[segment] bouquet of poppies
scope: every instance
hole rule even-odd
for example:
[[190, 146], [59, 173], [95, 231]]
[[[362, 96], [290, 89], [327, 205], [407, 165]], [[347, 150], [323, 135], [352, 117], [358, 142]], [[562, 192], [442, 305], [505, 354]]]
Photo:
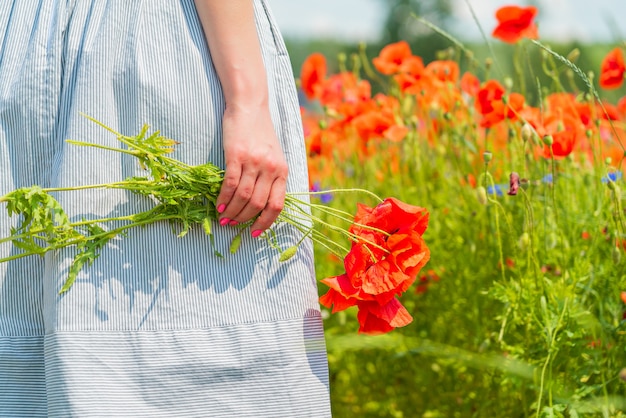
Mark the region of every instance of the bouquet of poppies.
[[[121, 236], [131, 228], [157, 222], [167, 221], [178, 226], [178, 236], [182, 237], [194, 226], [201, 226], [212, 239], [211, 222], [219, 217], [215, 205], [223, 178], [223, 170], [210, 163], [192, 166], [167, 156], [176, 144], [174, 140], [164, 137], [157, 131], [150, 134], [146, 125], [137, 136], [129, 137], [116, 132], [96, 120], [89, 118], [115, 135], [123, 147], [108, 147], [80, 141], [67, 141], [75, 145], [96, 147], [133, 156], [149, 175], [129, 178], [121, 182], [64, 188], [42, 188], [38, 186], [17, 189], [1, 197], [0, 203], [5, 203], [8, 215], [20, 215], [20, 222], [8, 237], [0, 237], [0, 244], [9, 242], [23, 251], [0, 260], [4, 262], [32, 255], [43, 255], [49, 251], [72, 246], [77, 249], [61, 293], [69, 290], [83, 266], [95, 262], [101, 249], [113, 238]], [[325, 205], [317, 205], [288, 192], [284, 209], [275, 223], [289, 223], [303, 234], [301, 240], [291, 248], [280, 248], [275, 232], [271, 229], [262, 236], [280, 253], [279, 260], [284, 263], [295, 254], [300, 243], [308, 237], [344, 259], [345, 274], [321, 280], [331, 289], [321, 298], [321, 303], [335, 312], [357, 305], [361, 333], [383, 333], [410, 323], [412, 317], [396, 298], [410, 287], [429, 258], [429, 250], [422, 237], [428, 223], [427, 209], [409, 205], [393, 198], [386, 199], [373, 208], [359, 203], [356, 216]], [[147, 211], [118, 217], [72, 221], [54, 197], [54, 193], [105, 188], [123, 189], [151, 198], [155, 205]], [[351, 242], [350, 250], [332, 239], [321, 230], [322, 226], [339, 232]], [[252, 222], [236, 226], [241, 229], [231, 242], [230, 252], [236, 252], [241, 242], [241, 234]], [[329, 223], [316, 216], [311, 209], [322, 211], [338, 222]], [[340, 189], [333, 192], [362, 192], [372, 194], [366, 190]], [[216, 256], [223, 256], [215, 249]]]

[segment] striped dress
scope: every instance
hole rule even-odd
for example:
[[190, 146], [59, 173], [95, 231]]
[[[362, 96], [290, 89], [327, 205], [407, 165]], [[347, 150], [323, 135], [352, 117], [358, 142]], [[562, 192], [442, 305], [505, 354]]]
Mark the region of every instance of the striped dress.
[[[84, 267], [70, 291], [59, 295], [75, 250], [67, 249], [0, 264], [0, 417], [330, 417], [326, 352], [313, 268], [312, 249], [307, 242], [288, 263], [278, 263], [276, 253], [262, 240], [245, 235], [239, 251], [222, 259], [214, 256], [211, 242], [200, 228], [179, 239], [168, 224], [154, 224], [109, 243], [92, 265]], [[125, 135], [136, 135], [144, 123], [179, 142], [173, 157], [193, 165], [211, 161], [222, 167], [221, 120], [225, 102], [192, 0], [0, 0], [0, 196], [22, 186], [64, 187], [120, 181], [131, 176], [146, 175], [133, 159], [116, 152], [67, 144], [66, 138], [118, 147], [115, 136], [80, 115], [84, 112]], [[256, 18], [270, 89], [272, 117], [290, 166], [288, 191], [307, 190], [306, 161], [294, 81], [286, 49], [264, 0], [254, 0]], [[150, 201], [120, 190], [55, 193], [55, 196], [73, 220], [125, 215], [150, 208]], [[235, 229], [214, 224], [215, 248], [226, 255]], [[0, 238], [8, 236], [18, 220], [7, 216], [4, 206], [0, 206]], [[284, 249], [301, 238], [291, 229], [282, 226], [276, 229]], [[20, 252], [9, 243], [0, 243], [0, 259]]]

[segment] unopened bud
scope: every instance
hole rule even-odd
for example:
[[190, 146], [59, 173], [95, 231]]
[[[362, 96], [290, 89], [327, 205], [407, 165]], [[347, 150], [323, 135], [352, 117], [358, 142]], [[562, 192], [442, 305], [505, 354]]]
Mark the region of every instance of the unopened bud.
[[593, 71], [589, 71], [588, 74], [587, 73], [590, 83], [595, 77], [595, 73]]
[[524, 232], [520, 237], [518, 241], [518, 246], [520, 250], [524, 251], [528, 249], [530, 245], [530, 236], [528, 232]]
[[482, 205], [486, 205], [488, 201], [487, 192], [485, 188], [486, 187], [480, 186], [476, 188], [476, 194], [478, 202]]
[[487, 70], [489, 70], [493, 64], [493, 60], [489, 57], [485, 59], [485, 66]]
[[505, 77], [503, 81], [504, 81], [504, 84], [507, 89], [510, 90], [513, 88], [513, 79], [510, 77]]
[[612, 162], [612, 158], [610, 157], [606, 157], [605, 160], [605, 164], [608, 166], [610, 166]]
[[530, 181], [528, 179], [524, 178], [523, 177], [520, 181], [520, 188], [524, 190], [526, 190], [528, 189], [530, 185]]
[[487, 151], [486, 150], [483, 154], [483, 158], [485, 162], [485, 163], [489, 163], [491, 161], [493, 156], [491, 152]]
[[521, 135], [522, 139], [524, 142], [528, 142], [532, 137], [533, 133], [531, 125], [528, 123], [524, 123], [524, 124], [521, 129]]
[[238, 234], [233, 237], [233, 238], [230, 245], [230, 253], [234, 254], [239, 249], [241, 242], [242, 239], [241, 234]]
[[291, 247], [290, 247], [285, 250], [280, 254], [279, 261], [282, 262], [286, 261], [293, 257], [296, 253], [299, 246], [295, 245]]
[[552, 146], [554, 141], [552, 136], [550, 135], [545, 135], [542, 139], [544, 144], [548, 146]]

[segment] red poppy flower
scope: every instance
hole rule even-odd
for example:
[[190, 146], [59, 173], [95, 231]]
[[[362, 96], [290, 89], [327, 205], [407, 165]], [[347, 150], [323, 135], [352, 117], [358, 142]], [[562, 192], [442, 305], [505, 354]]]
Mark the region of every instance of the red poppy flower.
[[432, 62], [427, 65], [426, 70], [437, 79], [443, 82], [449, 82], [455, 84], [459, 77], [460, 71], [459, 66], [456, 61], [446, 60], [437, 60]]
[[505, 42], [510, 43], [516, 43], [522, 38], [538, 39], [538, 30], [536, 25], [533, 20], [537, 13], [537, 9], [532, 6], [527, 7], [511, 6], [504, 6], [496, 11], [496, 17], [498, 21], [498, 26], [493, 30], [492, 36]]
[[318, 97], [318, 93], [321, 83], [325, 80], [327, 68], [325, 56], [320, 53], [313, 53], [305, 60], [302, 66], [300, 79], [301, 83], [301, 87], [307, 98], [312, 99]]
[[620, 87], [623, 82], [626, 69], [621, 48], [613, 48], [605, 57], [602, 62], [599, 82], [601, 87], [607, 89], [615, 89]]
[[393, 198], [389, 198], [374, 208], [359, 204], [350, 232], [356, 237], [349, 252], [344, 260], [345, 274], [321, 280], [331, 288], [320, 300], [321, 305], [332, 307], [334, 312], [357, 306], [359, 311], [360, 332], [367, 333], [387, 332], [396, 327], [407, 325], [412, 318], [396, 298], [410, 287], [415, 280], [419, 272], [429, 259], [430, 253], [422, 237], [428, 223], [428, 212], [423, 208], [410, 205]]
[[461, 78], [461, 90], [465, 93], [472, 97], [475, 97], [480, 89], [480, 80], [473, 74], [469, 72], [465, 72]]
[[524, 106], [524, 96], [518, 93], [511, 93], [505, 99], [505, 89], [497, 80], [488, 80], [482, 88], [478, 91], [475, 104], [477, 110], [483, 117], [480, 124], [484, 127], [491, 127], [505, 119], [516, 120], [520, 111]]
[[552, 146], [544, 145], [544, 158], [550, 158], [553, 156], [556, 158], [563, 158], [572, 153], [577, 142], [580, 137], [584, 136], [583, 126], [579, 119], [568, 113], [564, 113], [560, 115], [548, 115], [545, 119], [544, 126], [540, 130], [541, 135], [551, 135], [553, 140]]
[[366, 141], [378, 138], [385, 138], [394, 142], [399, 142], [405, 137], [408, 132], [408, 128], [398, 124], [392, 112], [388, 109], [383, 109], [377, 108], [355, 117], [353, 121], [353, 125], [358, 133], [360, 138]]
[[404, 61], [413, 55], [412, 54], [409, 44], [405, 41], [401, 41], [384, 46], [381, 51], [378, 57], [374, 58], [372, 62], [376, 69], [383, 74], [389, 75], [394, 74], [399, 72]]

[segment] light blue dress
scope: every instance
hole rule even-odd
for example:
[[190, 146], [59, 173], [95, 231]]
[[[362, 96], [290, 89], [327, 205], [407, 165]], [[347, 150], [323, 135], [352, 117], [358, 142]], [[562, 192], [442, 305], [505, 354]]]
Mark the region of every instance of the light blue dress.
[[[178, 239], [167, 223], [131, 231], [128, 236], [110, 243], [92, 265], [84, 268], [69, 293], [58, 295], [75, 250], [70, 249], [0, 264], [0, 417], [330, 417], [326, 353], [310, 244], [305, 244], [291, 261], [282, 264], [265, 242], [245, 235], [239, 252], [221, 259], [214, 256], [211, 243], [200, 227]], [[220, 87], [192, 0], [0, 0], [0, 195], [22, 186], [64, 187], [110, 182], [145, 174], [133, 159], [118, 153], [67, 144], [69, 138], [118, 147], [115, 137], [79, 114], [86, 113], [125, 135], [135, 135], [145, 123], [180, 142], [173, 156], [192, 165], [211, 161], [222, 167], [221, 120], [224, 104]], [[253, 1], [270, 88], [272, 116], [290, 166], [288, 190], [307, 190], [306, 160], [293, 75], [285, 47], [264, 0]], [[147, 200], [120, 190], [59, 193], [55, 195], [73, 220], [128, 214], [151, 207]], [[235, 229], [214, 224], [216, 248], [226, 254]], [[7, 237], [18, 219], [9, 218], [0, 206], [0, 237]], [[276, 229], [285, 248], [301, 237], [286, 227]], [[20, 251], [5, 243], [0, 245], [0, 259]]]

